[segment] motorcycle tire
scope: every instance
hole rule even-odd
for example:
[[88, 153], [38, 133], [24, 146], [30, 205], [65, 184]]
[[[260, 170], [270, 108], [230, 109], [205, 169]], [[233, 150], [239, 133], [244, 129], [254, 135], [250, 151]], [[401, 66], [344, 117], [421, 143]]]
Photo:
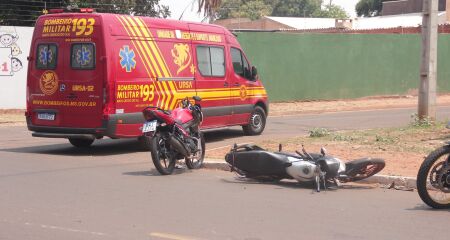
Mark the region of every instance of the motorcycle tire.
[[[165, 152], [171, 151], [169, 150], [170, 146], [165, 146], [169, 144], [164, 141], [159, 134], [155, 134], [151, 139], [150, 148], [151, 155], [153, 163], [157, 170], [161, 175], [168, 175], [172, 174], [173, 170], [174, 170], [176, 161], [175, 154], [169, 154], [173, 156], [167, 156]], [[165, 149], [169, 151], [162, 151], [162, 149]]]
[[[428, 205], [433, 208], [438, 209], [450, 208], [450, 170], [448, 166], [446, 167], [447, 169], [443, 179], [436, 183], [435, 177], [439, 177], [439, 175], [434, 173], [442, 169], [444, 166], [440, 166], [441, 162], [443, 164], [450, 159], [450, 145], [446, 145], [439, 148], [430, 153], [425, 159], [421, 165], [418, 172], [417, 179], [417, 187], [418, 193], [421, 199]], [[445, 192], [438, 188], [439, 186], [436, 187], [435, 184], [444, 184]], [[433, 193], [443, 196], [445, 198], [443, 200], [439, 200], [434, 197], [438, 197], [433, 195]], [[429, 184], [432, 186], [427, 186]], [[438, 161], [443, 160], [445, 161]]]
[[205, 153], [205, 139], [203, 134], [202, 133], [198, 133], [200, 134], [201, 148], [202, 148], [200, 157], [195, 161], [190, 160], [192, 159], [186, 158], [185, 157], [185, 162], [188, 169], [198, 169], [202, 167], [204, 159]]
[[346, 170], [345, 172], [347, 176], [346, 181], [350, 182], [362, 180], [374, 175], [382, 170], [385, 166], [385, 162], [383, 159], [379, 159], [363, 158], [365, 159], [360, 159], [351, 161], [346, 163]]

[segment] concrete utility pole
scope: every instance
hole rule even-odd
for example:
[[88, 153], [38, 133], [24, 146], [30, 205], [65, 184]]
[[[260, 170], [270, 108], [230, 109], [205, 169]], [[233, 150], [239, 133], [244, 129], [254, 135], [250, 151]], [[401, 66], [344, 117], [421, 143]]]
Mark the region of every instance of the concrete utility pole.
[[422, 54], [420, 74], [420, 81], [418, 103], [418, 115], [420, 118], [429, 117], [435, 120], [436, 116], [436, 89], [437, 67], [437, 39], [438, 33], [437, 26], [438, 0], [424, 0], [423, 5], [422, 39]]

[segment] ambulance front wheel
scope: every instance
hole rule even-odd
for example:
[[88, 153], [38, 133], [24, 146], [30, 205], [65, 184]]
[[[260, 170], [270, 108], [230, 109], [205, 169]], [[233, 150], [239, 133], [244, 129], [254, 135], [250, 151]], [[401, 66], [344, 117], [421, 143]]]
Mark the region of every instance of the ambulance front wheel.
[[256, 106], [251, 114], [248, 125], [243, 126], [243, 130], [246, 135], [260, 135], [263, 131], [265, 127], [266, 123], [266, 114], [264, 110], [264, 109], [259, 106]]
[[74, 146], [80, 148], [86, 148], [90, 146], [94, 141], [94, 139], [87, 139], [73, 138], [69, 138], [69, 142]]

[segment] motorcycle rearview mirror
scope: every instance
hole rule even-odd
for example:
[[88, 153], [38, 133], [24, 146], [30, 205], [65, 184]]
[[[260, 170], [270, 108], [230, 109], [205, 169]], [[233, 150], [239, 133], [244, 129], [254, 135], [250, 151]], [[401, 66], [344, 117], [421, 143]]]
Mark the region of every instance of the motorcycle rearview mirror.
[[323, 156], [325, 157], [327, 153], [327, 151], [322, 145], [320, 152], [322, 155]]
[[183, 99], [182, 102], [182, 107], [185, 108], [188, 106], [189, 102], [189, 101], [188, 97], [187, 97]]
[[279, 150], [277, 151], [282, 152], [282, 144], [280, 142], [279, 146]]
[[302, 151], [305, 156], [312, 160], [313, 160], [312, 156], [306, 151], [303, 144], [302, 145]]
[[202, 100], [201, 97], [197, 96], [193, 96], [193, 99], [196, 101], [201, 101]]

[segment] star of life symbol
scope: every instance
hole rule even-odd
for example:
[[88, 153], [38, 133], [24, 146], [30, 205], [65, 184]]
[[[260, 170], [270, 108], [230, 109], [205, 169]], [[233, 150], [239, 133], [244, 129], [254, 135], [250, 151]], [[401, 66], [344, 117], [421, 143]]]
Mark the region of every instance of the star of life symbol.
[[53, 58], [53, 54], [52, 50], [47, 47], [42, 47], [39, 56], [39, 60], [43, 65], [47, 65], [48, 63], [52, 62]]
[[119, 55], [121, 59], [120, 62], [121, 67], [127, 71], [125, 72], [131, 72], [133, 68], [134, 70], [136, 66], [136, 63], [134, 50], [130, 49], [128, 45], [124, 45], [123, 48], [120, 49], [120, 51]]
[[92, 58], [92, 55], [90, 50], [85, 47], [82, 47], [81, 49], [77, 51], [77, 56], [76, 61], [81, 65], [85, 65], [89, 64]]

